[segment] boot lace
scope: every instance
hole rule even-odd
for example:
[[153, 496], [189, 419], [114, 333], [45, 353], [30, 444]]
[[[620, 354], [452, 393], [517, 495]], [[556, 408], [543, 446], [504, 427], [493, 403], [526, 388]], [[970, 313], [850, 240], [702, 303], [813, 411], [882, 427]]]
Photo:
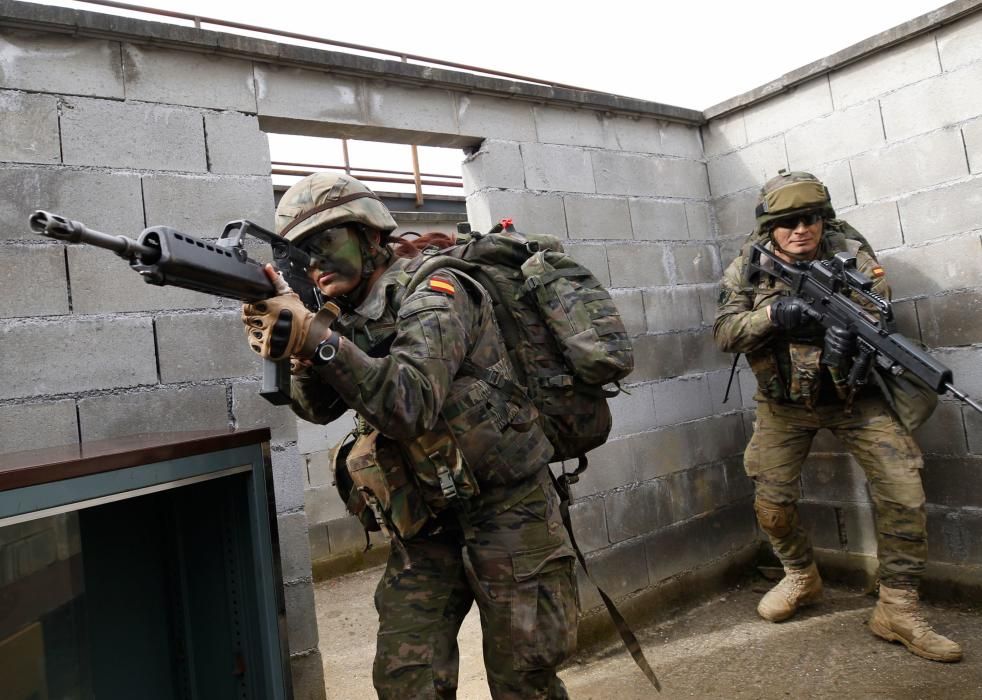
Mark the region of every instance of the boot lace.
[[919, 637], [933, 632], [933, 629], [926, 619], [916, 599], [911, 597], [898, 604], [900, 612], [910, 618], [912, 622], [911, 629], [915, 637]]

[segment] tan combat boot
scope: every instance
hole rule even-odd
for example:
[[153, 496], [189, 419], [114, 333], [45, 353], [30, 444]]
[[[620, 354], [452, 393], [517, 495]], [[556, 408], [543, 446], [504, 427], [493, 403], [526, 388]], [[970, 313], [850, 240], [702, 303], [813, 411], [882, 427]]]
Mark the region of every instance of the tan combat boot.
[[763, 597], [758, 606], [757, 610], [761, 617], [772, 622], [779, 622], [790, 618], [798, 608], [820, 602], [823, 595], [822, 583], [816, 564], [812, 563], [804, 569], [797, 570], [785, 568], [785, 577]]
[[925, 619], [918, 603], [917, 591], [891, 588], [879, 584], [879, 599], [869, 622], [869, 627], [874, 634], [888, 641], [898, 641], [905, 645], [910, 652], [927, 659], [943, 662], [958, 662], [962, 657], [961, 647], [951, 640], [935, 632]]

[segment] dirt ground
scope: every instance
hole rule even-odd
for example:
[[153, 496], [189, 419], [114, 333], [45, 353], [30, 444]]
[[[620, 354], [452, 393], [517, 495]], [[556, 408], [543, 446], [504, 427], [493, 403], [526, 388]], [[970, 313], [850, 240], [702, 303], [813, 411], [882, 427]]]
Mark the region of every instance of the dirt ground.
[[[916, 658], [899, 645], [883, 642], [869, 632], [865, 623], [875, 599], [853, 589], [826, 588], [826, 601], [779, 625], [763, 621], [754, 612], [757, 602], [770, 583], [761, 579], [748, 582], [685, 612], [657, 624], [635, 630], [663, 688], [659, 695], [651, 688], [620, 643], [576, 657], [560, 674], [574, 700], [633, 700], [642, 698], [821, 699], [959, 700], [982, 697], [982, 607], [966, 608], [926, 606], [935, 628], [963, 644], [965, 658], [959, 664], [942, 664]], [[372, 698], [371, 670], [377, 621], [371, 597], [382, 569], [375, 569], [317, 583], [315, 593], [328, 699]], [[490, 698], [483, 673], [479, 619], [473, 609], [460, 634], [461, 664], [458, 697], [462, 700], [486, 700]]]

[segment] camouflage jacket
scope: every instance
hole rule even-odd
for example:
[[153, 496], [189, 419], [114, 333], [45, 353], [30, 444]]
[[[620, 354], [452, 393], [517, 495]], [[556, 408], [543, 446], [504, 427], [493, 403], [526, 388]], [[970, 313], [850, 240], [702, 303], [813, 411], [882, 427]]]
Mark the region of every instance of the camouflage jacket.
[[[765, 309], [781, 296], [791, 294], [787, 286], [765, 275], [748, 279], [746, 252], [742, 251], [724, 272], [714, 327], [714, 337], [718, 347], [725, 352], [745, 353], [758, 383], [756, 399], [809, 405], [836, 401], [842, 399], [834, 390], [828, 369], [820, 363], [824, 339], [824, 330], [818, 323], [810, 322], [790, 333], [781, 331], [772, 326]], [[857, 269], [875, 281], [872, 291], [888, 299], [890, 294], [885, 275], [875, 276], [872, 271], [880, 266], [875, 258], [862, 249], [860, 243], [833, 231], [826, 231], [820, 244], [819, 259], [827, 259], [844, 250], [856, 255]]]
[[408, 446], [454, 443], [487, 497], [495, 487], [509, 487], [541, 472], [552, 454], [552, 447], [535, 420], [536, 410], [524, 393], [514, 390], [514, 374], [494, 319], [490, 298], [480, 286], [459, 272], [439, 268], [407, 295], [409, 260], [397, 258], [376, 282], [366, 299], [353, 312], [341, 315], [334, 327], [344, 337], [334, 361], [293, 377], [293, 410], [301, 417], [316, 423], [329, 423], [351, 408], [382, 434]]

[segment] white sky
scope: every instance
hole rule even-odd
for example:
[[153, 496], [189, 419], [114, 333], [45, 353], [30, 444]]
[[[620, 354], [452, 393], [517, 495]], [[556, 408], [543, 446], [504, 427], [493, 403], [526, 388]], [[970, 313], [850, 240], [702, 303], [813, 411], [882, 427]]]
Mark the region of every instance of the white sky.
[[[422, 0], [412, 1], [276, 0], [272, 2], [213, 0], [142, 0], [139, 4], [400, 51], [689, 108], [702, 110], [945, 4], [936, 0], [823, 0], [805, 3], [792, 0], [673, 0], [607, 0], [603, 2], [522, 0]], [[273, 159], [341, 163], [339, 146], [310, 147], [310, 141], [272, 137]], [[407, 145], [384, 149], [352, 143], [351, 161], [366, 167], [411, 168]], [[459, 172], [460, 151], [420, 148], [421, 169], [438, 172]], [[115, 9], [66, 0], [43, 3], [125, 15]], [[404, 162], [393, 167], [393, 157]]]

